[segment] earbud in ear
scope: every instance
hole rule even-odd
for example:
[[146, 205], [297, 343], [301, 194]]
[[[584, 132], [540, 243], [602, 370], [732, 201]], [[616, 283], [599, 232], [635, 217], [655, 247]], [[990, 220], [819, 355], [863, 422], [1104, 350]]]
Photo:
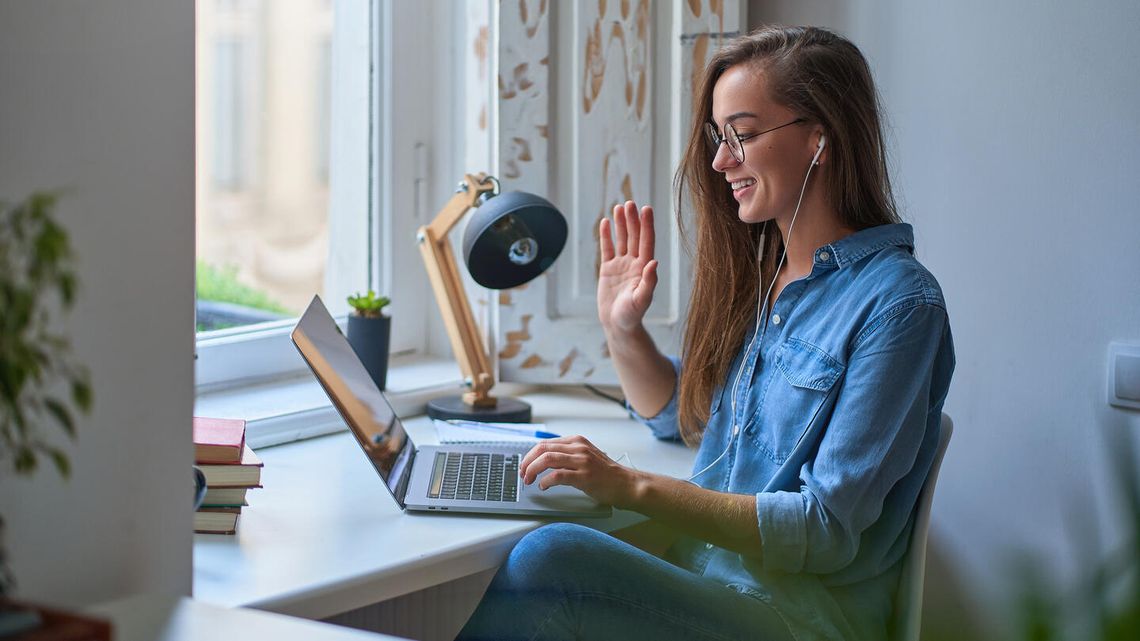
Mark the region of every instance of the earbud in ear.
[[818, 165], [820, 156], [826, 145], [826, 136], [821, 134], [817, 147], [817, 150], [812, 160], [812, 165]]

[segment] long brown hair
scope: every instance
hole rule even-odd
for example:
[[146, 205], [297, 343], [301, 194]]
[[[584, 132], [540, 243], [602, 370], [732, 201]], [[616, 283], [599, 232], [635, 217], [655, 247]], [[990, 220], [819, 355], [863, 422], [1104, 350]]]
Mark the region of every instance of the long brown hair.
[[712, 93], [718, 80], [728, 68], [743, 64], [764, 73], [771, 98], [810, 122], [821, 125], [827, 138], [828, 162], [822, 175], [825, 197], [846, 227], [857, 230], [899, 221], [888, 175], [878, 98], [867, 62], [857, 47], [845, 38], [822, 28], [767, 26], [730, 41], [712, 56], [697, 90], [688, 145], [675, 178], [678, 226], [685, 232], [683, 214], [686, 191], [695, 210], [696, 252], [694, 280], [685, 329], [679, 391], [679, 416], [682, 434], [689, 443], [698, 439], [708, 419], [713, 393], [721, 385], [754, 317], [757, 292], [771, 283], [783, 243], [780, 233], [767, 233], [765, 257], [758, 276], [755, 263], [762, 226], [740, 222], [728, 183], [711, 167], [714, 153], [707, 144], [703, 128], [712, 118]]

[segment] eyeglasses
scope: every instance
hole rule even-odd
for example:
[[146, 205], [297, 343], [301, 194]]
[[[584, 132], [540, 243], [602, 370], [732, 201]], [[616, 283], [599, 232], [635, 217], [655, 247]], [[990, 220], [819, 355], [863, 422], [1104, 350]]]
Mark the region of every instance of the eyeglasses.
[[710, 122], [705, 122], [705, 132], [711, 151], [715, 157], [721, 143], [726, 143], [733, 158], [739, 163], [743, 163], [745, 158], [743, 146], [744, 142], [773, 131], [795, 124], [806, 122], [806, 118], [797, 118], [793, 121], [760, 132], [740, 135], [732, 124], [726, 123], [724, 127], [724, 136], [721, 137], [715, 125]]

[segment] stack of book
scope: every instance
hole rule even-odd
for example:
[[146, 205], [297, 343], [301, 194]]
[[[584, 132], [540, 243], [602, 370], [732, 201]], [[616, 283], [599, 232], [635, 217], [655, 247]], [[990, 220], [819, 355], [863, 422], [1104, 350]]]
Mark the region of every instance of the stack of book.
[[196, 465], [205, 474], [207, 489], [202, 505], [195, 514], [194, 525], [195, 533], [235, 534], [238, 516], [247, 504], [246, 493], [250, 488], [260, 488], [262, 462], [245, 443], [245, 421], [240, 419], [225, 419], [194, 417], [193, 422], [193, 437]]

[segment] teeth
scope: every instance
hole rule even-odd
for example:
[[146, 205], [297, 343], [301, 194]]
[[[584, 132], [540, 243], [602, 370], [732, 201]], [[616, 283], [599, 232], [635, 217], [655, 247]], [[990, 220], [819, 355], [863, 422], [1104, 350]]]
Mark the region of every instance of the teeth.
[[753, 179], [744, 179], [739, 181], [735, 181], [731, 183], [731, 189], [736, 190], [755, 184], [756, 181]]

